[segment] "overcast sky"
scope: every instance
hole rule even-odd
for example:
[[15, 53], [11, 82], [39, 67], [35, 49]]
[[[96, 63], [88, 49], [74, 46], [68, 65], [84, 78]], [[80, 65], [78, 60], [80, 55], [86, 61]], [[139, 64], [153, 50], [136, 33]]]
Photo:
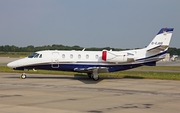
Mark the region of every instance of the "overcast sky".
[[171, 39], [170, 47], [180, 48], [180, 0], [0, 0], [0, 45], [13, 45], [17, 46], [22, 47], [30, 45], [39, 46], [57, 44], [61, 44], [71, 46], [78, 45], [84, 47], [102, 47], [129, 48], [141, 48], [147, 46], [154, 37], [162, 27], [171, 27], [175, 28], [173, 34], [172, 41]]

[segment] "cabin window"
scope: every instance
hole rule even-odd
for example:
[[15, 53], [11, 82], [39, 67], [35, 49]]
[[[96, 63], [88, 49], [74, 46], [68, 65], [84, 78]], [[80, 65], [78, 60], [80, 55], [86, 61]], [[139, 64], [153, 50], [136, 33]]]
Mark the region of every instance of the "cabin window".
[[65, 54], [62, 54], [62, 58], [65, 58]]
[[95, 57], [97, 60], [99, 56], [97, 55]]
[[89, 55], [86, 55], [86, 59], [90, 58], [89, 57]]
[[71, 53], [70, 58], [73, 58], [73, 55]]
[[78, 56], [79, 60], [81, 57], [80, 53]]
[[41, 55], [40, 53], [39, 58], [42, 58], [42, 54]]

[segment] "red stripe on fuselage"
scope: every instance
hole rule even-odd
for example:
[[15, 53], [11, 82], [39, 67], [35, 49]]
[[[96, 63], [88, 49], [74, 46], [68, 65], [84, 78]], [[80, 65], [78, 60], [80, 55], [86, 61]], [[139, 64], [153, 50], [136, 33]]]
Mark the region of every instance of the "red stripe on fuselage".
[[102, 51], [102, 60], [106, 61], [107, 55], [107, 51]]

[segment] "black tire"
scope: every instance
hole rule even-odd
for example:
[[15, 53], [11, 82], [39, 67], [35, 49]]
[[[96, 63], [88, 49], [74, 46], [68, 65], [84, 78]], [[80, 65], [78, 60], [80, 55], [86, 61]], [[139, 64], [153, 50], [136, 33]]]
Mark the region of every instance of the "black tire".
[[22, 74], [20, 77], [21, 79], [25, 79], [26, 78], [26, 74]]
[[92, 73], [87, 73], [87, 74], [90, 79], [94, 78], [92, 76]]
[[99, 80], [99, 76], [96, 78], [93, 77], [94, 82], [95, 81], [98, 81]]

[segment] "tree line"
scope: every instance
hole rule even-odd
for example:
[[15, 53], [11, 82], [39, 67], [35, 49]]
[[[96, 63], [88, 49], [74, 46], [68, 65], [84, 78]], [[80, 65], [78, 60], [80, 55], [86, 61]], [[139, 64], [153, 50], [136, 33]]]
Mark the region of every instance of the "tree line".
[[[43, 50], [83, 50], [84, 48], [77, 45], [73, 46], [67, 46], [63, 45], [53, 44], [54, 45], [50, 45], [38, 46], [36, 47], [32, 45], [30, 45], [26, 47], [20, 47], [12, 45], [8, 45], [0, 46], [0, 52], [33, 52]], [[97, 51], [108, 50], [119, 51], [124, 50], [129, 50], [127, 49], [114, 48], [106, 47], [101, 48], [91, 47], [92, 48], [87, 48], [84, 50], [89, 51]], [[180, 48], [174, 48], [170, 47], [167, 52], [171, 54], [169, 55], [180, 55]]]
[[[30, 45], [26, 47], [20, 47], [12, 45], [11, 46], [9, 45], [0, 46], [0, 52], [33, 52], [43, 50], [83, 50], [84, 48], [77, 45], [73, 46], [67, 46], [55, 44], [51, 45], [39, 46], [36, 47], [32, 45]], [[90, 51], [100, 51], [104, 49], [109, 50], [122, 50], [124, 49], [112, 48], [108, 47], [100, 48], [93, 47], [89, 48], [85, 48], [85, 50]]]

